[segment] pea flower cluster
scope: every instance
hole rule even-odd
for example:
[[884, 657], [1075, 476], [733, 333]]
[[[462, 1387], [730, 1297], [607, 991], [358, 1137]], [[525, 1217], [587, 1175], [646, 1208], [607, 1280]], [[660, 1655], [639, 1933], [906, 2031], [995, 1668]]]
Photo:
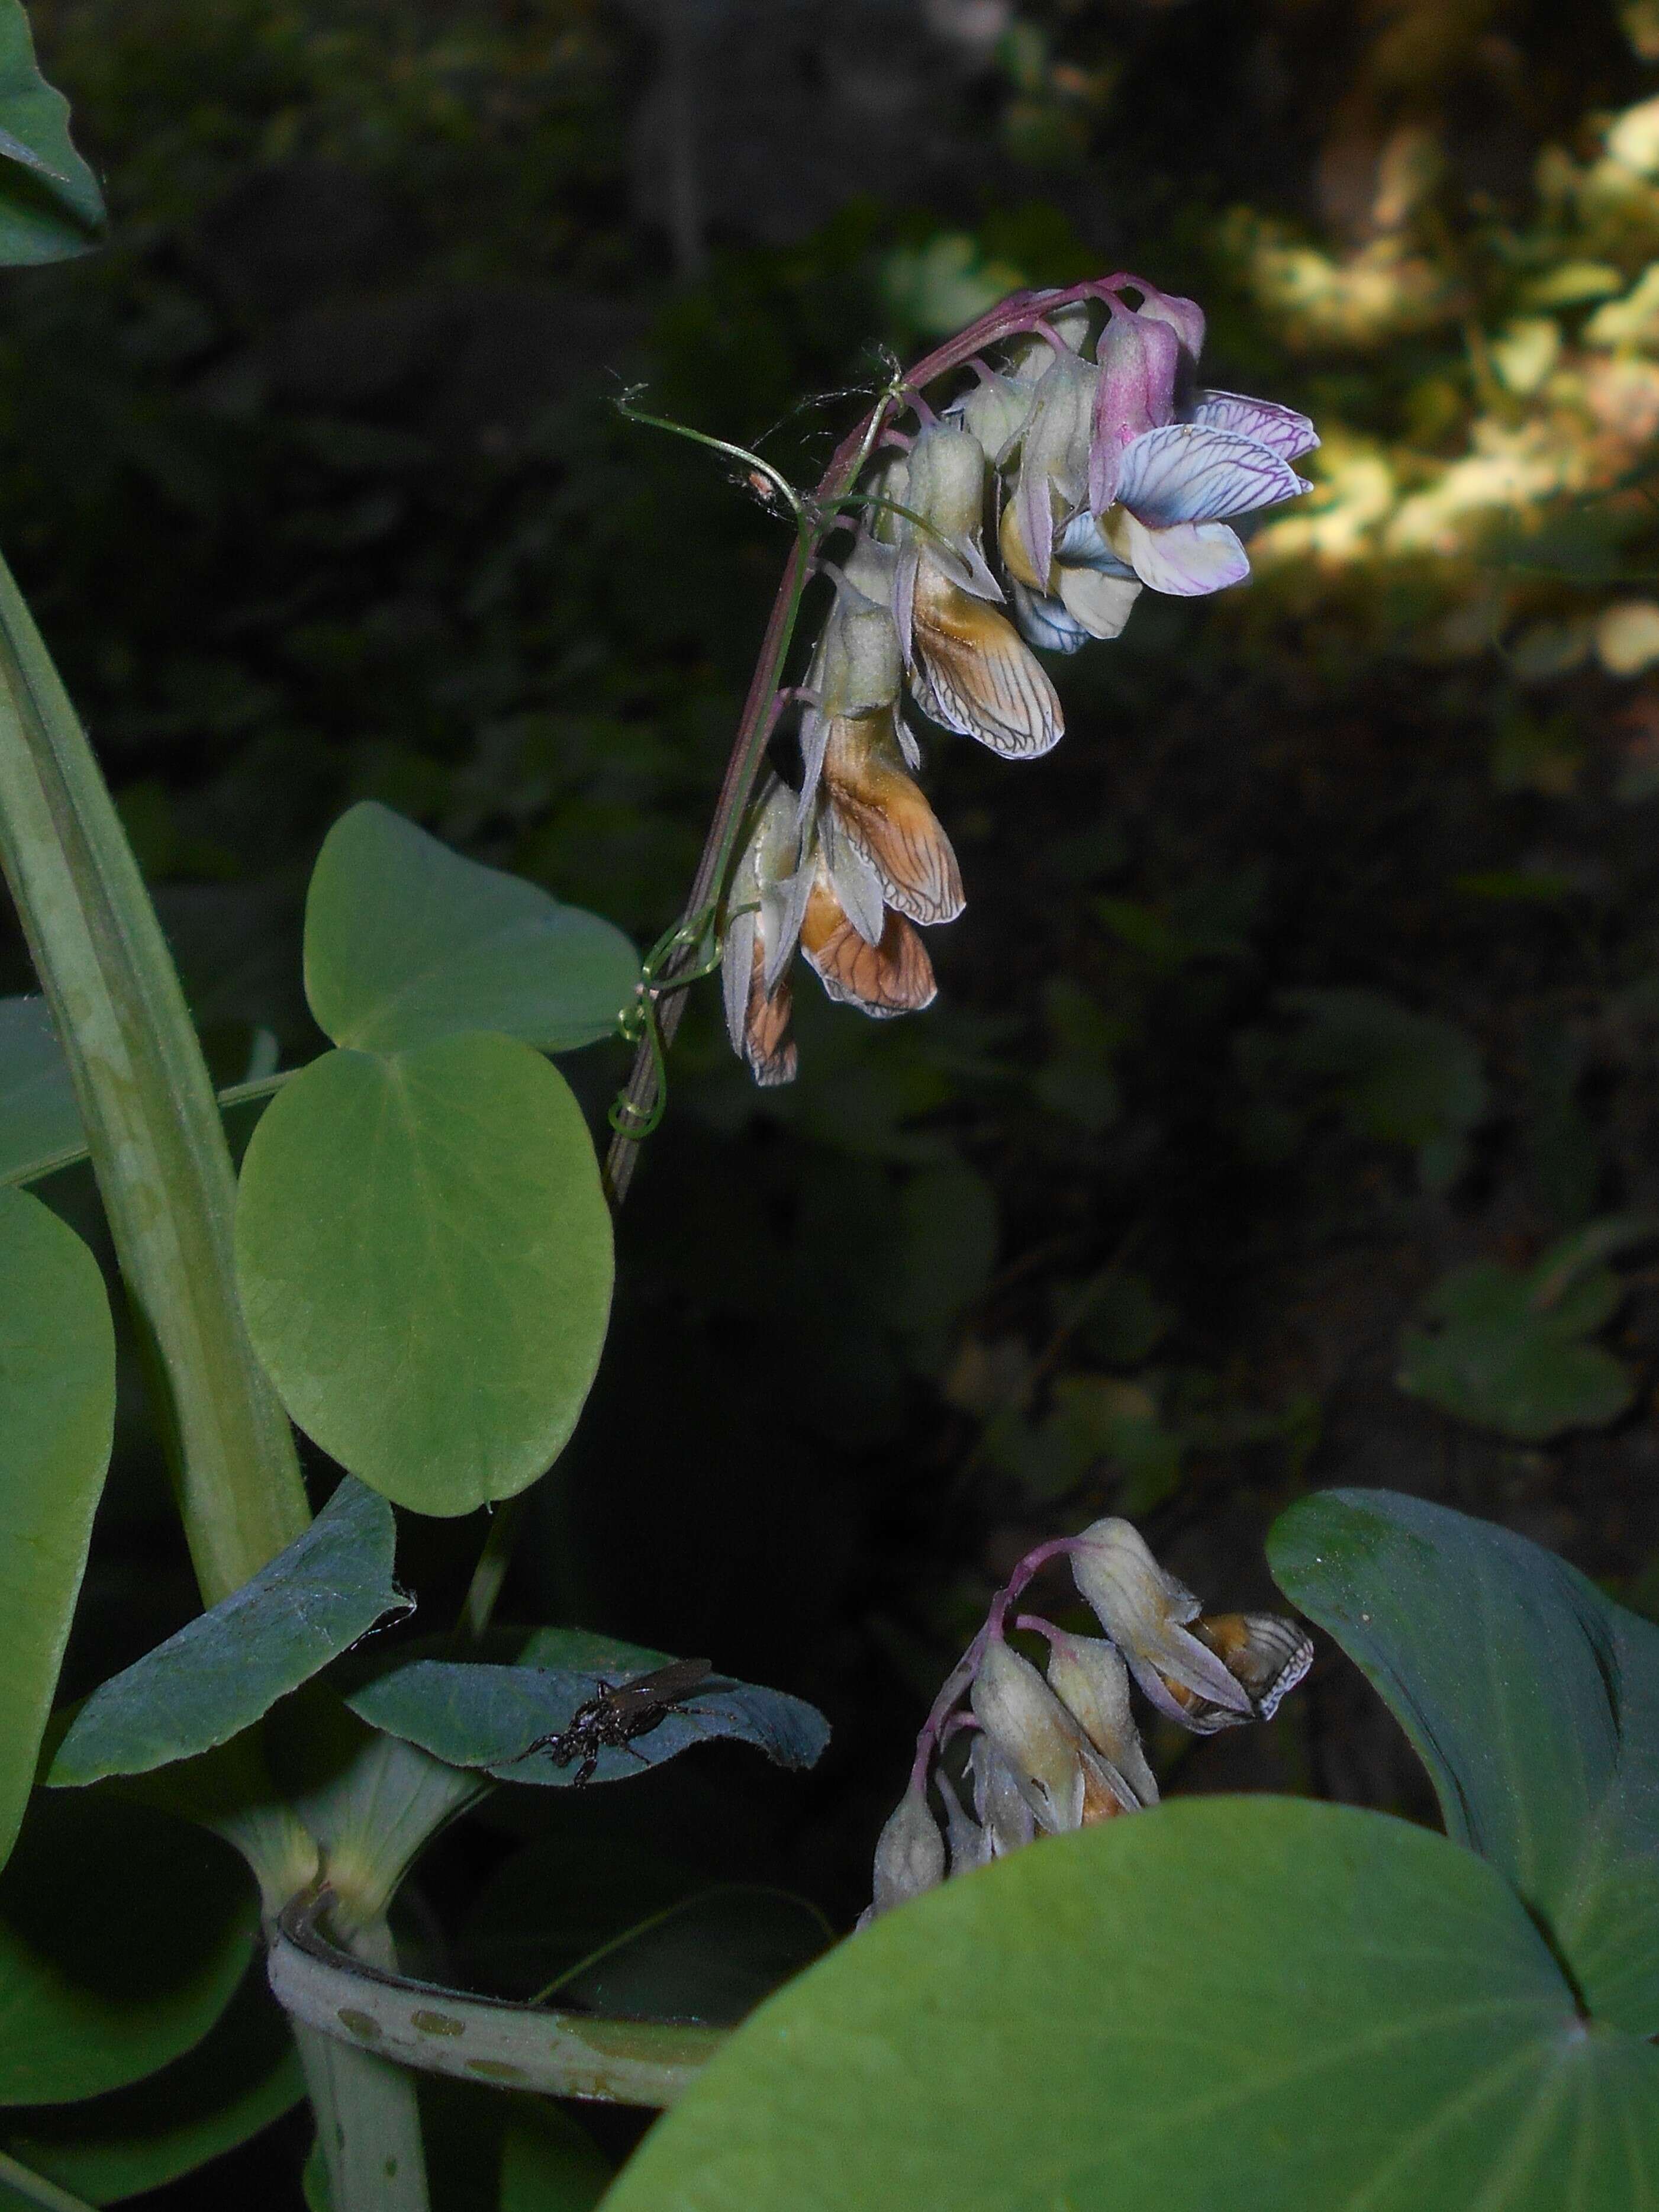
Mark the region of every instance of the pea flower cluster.
[[836, 593], [801, 687], [798, 762], [765, 782], [730, 890], [723, 955], [726, 1010], [733, 1046], [763, 1085], [793, 1078], [790, 969], [799, 948], [830, 996], [879, 1018], [921, 1009], [935, 996], [934, 972], [920, 931], [954, 919], [965, 903], [957, 857], [918, 781], [922, 749], [905, 718], [905, 697], [929, 721], [1014, 760], [1048, 752], [1063, 734], [1062, 705], [1034, 648], [1064, 654], [1120, 634], [1142, 588], [1188, 598], [1243, 582], [1249, 564], [1233, 522], [1310, 488], [1291, 465], [1319, 442], [1309, 419], [1275, 404], [1197, 386], [1205, 316], [1195, 303], [1126, 278], [1138, 307], [1101, 285], [1098, 308], [1068, 296], [1046, 315], [1038, 295], [1027, 327], [968, 366], [976, 380], [936, 414], [919, 391], [907, 396], [919, 425], [912, 435], [891, 429], [837, 529], [854, 532], [844, 558], [817, 563]]
[[[860, 1925], [942, 1881], [1048, 1834], [1064, 1832], [1155, 1804], [1159, 1795], [1130, 1708], [1132, 1680], [1154, 1710], [1198, 1735], [1269, 1717], [1305, 1674], [1313, 1657], [1312, 1640], [1293, 1620], [1269, 1613], [1204, 1614], [1198, 1598], [1159, 1566], [1134, 1527], [1110, 1516], [1028, 1553], [994, 1603], [986, 1624], [945, 1685], [921, 1734], [908, 1789], [883, 1830], [874, 1858], [873, 1900]], [[1065, 1557], [1077, 1589], [1105, 1632], [1099, 1638], [1069, 1633], [1041, 1617], [1018, 1614], [1012, 1624], [1047, 1643], [1046, 1673], [1011, 1646], [1006, 1632], [1012, 1604], [1043, 1564]], [[965, 1767], [966, 1800], [940, 1761], [945, 1745], [963, 1731], [970, 1735]], [[930, 1783], [944, 1809], [942, 1827], [930, 1801]]]

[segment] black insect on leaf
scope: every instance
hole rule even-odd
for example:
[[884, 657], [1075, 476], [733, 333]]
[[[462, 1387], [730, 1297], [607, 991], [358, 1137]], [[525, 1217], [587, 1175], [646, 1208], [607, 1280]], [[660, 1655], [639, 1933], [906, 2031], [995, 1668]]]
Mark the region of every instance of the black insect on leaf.
[[602, 1749], [631, 1749], [632, 1740], [659, 1726], [671, 1707], [694, 1691], [712, 1672], [708, 1659], [680, 1659], [632, 1680], [614, 1686], [601, 1678], [599, 1692], [581, 1705], [564, 1729], [535, 1739], [519, 1756], [525, 1759], [544, 1750], [561, 1769], [580, 1759], [575, 1786], [585, 1786], [593, 1777]]

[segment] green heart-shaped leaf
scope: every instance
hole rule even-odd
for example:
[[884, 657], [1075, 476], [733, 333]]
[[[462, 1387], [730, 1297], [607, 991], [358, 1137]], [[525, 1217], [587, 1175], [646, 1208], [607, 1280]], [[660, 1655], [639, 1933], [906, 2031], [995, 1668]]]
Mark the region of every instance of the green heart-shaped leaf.
[[579, 1108], [559, 1073], [526, 1046], [500, 1036], [462, 1034], [387, 1057], [356, 1051], [331, 1051], [294, 1076], [264, 1115], [244, 1159], [235, 1231], [239, 1274], [251, 1338], [291, 1416], [346, 1468], [394, 1501], [429, 1514], [458, 1515], [521, 1490], [545, 1469], [569, 1437], [594, 1376], [606, 1328], [612, 1278], [611, 1231], [592, 1147]]
[[1548, 1927], [1593, 2014], [1642, 2035], [1659, 2033], [1659, 1630], [1611, 1601], [1563, 1561], [1511, 1532], [1419, 1499], [1379, 1491], [1329, 1491], [1302, 1501], [1280, 1518], [1268, 1540], [1273, 1572], [1289, 1597], [1339, 1641], [1384, 1698], [1430, 1771], [1450, 1836], [1493, 1861]]
[[0, 265], [34, 264], [62, 259], [91, 251], [106, 217], [97, 179], [70, 143], [68, 102], [42, 76], [36, 62], [28, 21], [21, 0], [0, 0]]
[[1285, 2212], [1656, 2212], [1659, 2190], [1659, 2050], [1579, 2015], [1571, 1989], [1518, 1899], [1494, 1869], [1444, 1838], [1376, 1814], [1275, 1799], [1190, 1799], [1033, 1846], [927, 1894], [841, 1946], [754, 2014], [647, 2138], [604, 2201], [610, 2212], [842, 2212], [854, 2205], [957, 2212], [968, 2206], [1104, 2212], [1212, 2212], [1222, 2203]]
[[101, 1273], [88, 1247], [40, 1201], [20, 1191], [0, 1189], [0, 1865], [3, 1865], [23, 1815], [76, 1601], [112, 1445], [116, 1376], [113, 1328]]
[[0, 1885], [0, 2104], [59, 2104], [100, 2095], [154, 2073], [196, 2045], [224, 2010], [249, 1965], [258, 1927], [258, 1899], [247, 1873], [229, 1846], [161, 1813], [101, 1793], [84, 1796], [37, 1794]]
[[140, 1773], [210, 1750], [236, 1735], [368, 1632], [386, 1613], [410, 1608], [392, 1578], [396, 1527], [391, 1508], [380, 1496], [347, 1477], [310, 1528], [243, 1586], [88, 1698], [61, 1743], [46, 1780], [54, 1786], [83, 1785], [115, 1773]]
[[564, 905], [530, 882], [465, 859], [381, 805], [363, 801], [336, 823], [319, 854], [307, 898], [305, 930], [305, 988], [316, 1020], [337, 1044], [393, 1053], [462, 1031], [495, 1030], [550, 1052], [573, 1049], [616, 1033], [619, 1014], [633, 1003], [641, 975], [639, 957], [621, 931], [585, 910]]

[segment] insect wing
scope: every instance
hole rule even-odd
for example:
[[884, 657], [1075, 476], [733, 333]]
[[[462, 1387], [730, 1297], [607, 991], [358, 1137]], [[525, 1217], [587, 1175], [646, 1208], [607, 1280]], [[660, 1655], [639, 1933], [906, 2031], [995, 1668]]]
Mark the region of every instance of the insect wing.
[[609, 1691], [605, 1702], [618, 1720], [628, 1720], [672, 1705], [691, 1693], [711, 1673], [711, 1662], [705, 1659], [678, 1660]]

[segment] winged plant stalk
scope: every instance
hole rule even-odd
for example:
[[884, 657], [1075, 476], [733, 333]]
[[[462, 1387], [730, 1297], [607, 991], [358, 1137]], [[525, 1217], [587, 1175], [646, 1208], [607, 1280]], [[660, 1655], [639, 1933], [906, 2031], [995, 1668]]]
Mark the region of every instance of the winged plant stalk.
[[[230, 1235], [236, 1182], [212, 1085], [169, 950], [96, 759], [21, 592], [0, 561], [0, 858], [71, 1071], [94, 1170], [135, 1319], [197, 1579], [209, 1607], [238, 1589], [307, 1528], [310, 1517], [290, 1427], [249, 1345], [234, 1276]], [[356, 2057], [295, 2024], [323, 2133], [338, 2167], [337, 2212], [422, 2212], [426, 2201], [417, 2112], [408, 2076]], [[275, 1805], [240, 1835], [268, 1895], [291, 1882], [295, 1867], [315, 1863], [316, 1850], [294, 1813]], [[402, 2175], [395, 2198], [385, 2195], [388, 2167]]]
[[0, 562], [0, 857], [70, 1067], [94, 1168], [153, 1384], [191, 1559], [207, 1605], [231, 1593], [304, 1530], [310, 1518], [289, 1427], [247, 1341], [232, 1273], [230, 1234], [235, 1180], [212, 1085], [162, 932], [95, 758], [21, 595]]

